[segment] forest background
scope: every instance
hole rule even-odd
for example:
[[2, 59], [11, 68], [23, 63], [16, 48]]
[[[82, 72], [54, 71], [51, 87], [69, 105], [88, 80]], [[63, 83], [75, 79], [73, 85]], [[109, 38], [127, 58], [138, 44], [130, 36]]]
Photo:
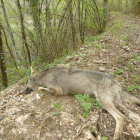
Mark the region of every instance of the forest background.
[[66, 56], [79, 48], [83, 44], [91, 42], [94, 37], [104, 31], [108, 20], [109, 14], [112, 12], [116, 12], [133, 13], [136, 15], [140, 13], [140, 0], [1, 0], [0, 23], [0, 90], [2, 90], [8, 86], [13, 84], [23, 77], [27, 78], [29, 74], [30, 68], [31, 65], [38, 68], [44, 69], [50, 66], [51, 63], [59, 61]]

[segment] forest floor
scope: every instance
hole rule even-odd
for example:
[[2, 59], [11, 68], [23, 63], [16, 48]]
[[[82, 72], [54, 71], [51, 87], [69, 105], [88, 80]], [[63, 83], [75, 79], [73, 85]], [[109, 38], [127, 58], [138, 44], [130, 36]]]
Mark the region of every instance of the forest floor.
[[[87, 118], [82, 117], [82, 113], [83, 109], [80, 104], [74, 96], [56, 96], [48, 94], [43, 93], [41, 94], [34, 91], [28, 95], [22, 94], [26, 87], [26, 83], [21, 81], [0, 92], [0, 140], [75, 140], [112, 140], [115, 128], [115, 122], [113, 117], [107, 112], [95, 106], [91, 109], [89, 113]], [[77, 51], [71, 55], [66, 57], [63, 61], [54, 63], [56, 66], [65, 67], [70, 67], [78, 69], [83, 69], [87, 70], [100, 71], [107, 73], [111, 75], [116, 79], [121, 82], [125, 90], [137, 97], [140, 98], [140, 17], [136, 17], [132, 15], [126, 15], [118, 13], [117, 14], [113, 13], [109, 17], [106, 30], [105, 32], [95, 37], [89, 38], [87, 44], [80, 47], [78, 51]], [[130, 119], [123, 109], [118, 108], [120, 112], [125, 115], [125, 121], [122, 134], [119, 140], [134, 140], [139, 139], [140, 133], [140, 124], [138, 121], [137, 123]], [[64, 109], [59, 115], [53, 116], [53, 114], [57, 109], [53, 106], [53, 102], [59, 105], [61, 104]], [[133, 105], [126, 105], [128, 109], [140, 115], [140, 107]]]

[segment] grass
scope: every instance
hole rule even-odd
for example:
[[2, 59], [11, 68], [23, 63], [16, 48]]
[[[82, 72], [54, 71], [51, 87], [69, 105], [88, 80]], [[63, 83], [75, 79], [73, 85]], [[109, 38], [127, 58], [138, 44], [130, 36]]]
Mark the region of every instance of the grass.
[[134, 71], [134, 65], [129, 61], [127, 61], [128, 67], [133, 73]]
[[140, 58], [137, 54], [137, 53], [134, 54], [129, 57], [131, 57], [131, 61], [138, 61], [136, 62], [140, 63]]
[[100, 36], [99, 35], [95, 35], [97, 36], [86, 37], [85, 41], [85, 45], [91, 44], [92, 45], [93, 45], [95, 40], [98, 40]]
[[135, 82], [138, 77], [139, 76], [134, 75], [130, 75], [133, 83]]
[[118, 31], [121, 27], [122, 29], [122, 27], [124, 24], [122, 20], [118, 20], [118, 19], [114, 21], [113, 20], [111, 28], [108, 29], [110, 30], [112, 34], [117, 34]]
[[122, 74], [123, 72], [123, 70], [122, 69], [118, 69], [114, 71], [114, 74]]

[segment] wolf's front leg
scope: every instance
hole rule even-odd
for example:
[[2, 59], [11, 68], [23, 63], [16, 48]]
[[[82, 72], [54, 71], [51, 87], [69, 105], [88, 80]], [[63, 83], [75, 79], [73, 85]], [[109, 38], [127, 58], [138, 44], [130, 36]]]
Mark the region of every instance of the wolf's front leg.
[[41, 92], [39, 91], [44, 92], [46, 92], [50, 94], [61, 95], [63, 95], [63, 91], [62, 88], [58, 87], [52, 87], [46, 88], [42, 87], [38, 87], [38, 91]]

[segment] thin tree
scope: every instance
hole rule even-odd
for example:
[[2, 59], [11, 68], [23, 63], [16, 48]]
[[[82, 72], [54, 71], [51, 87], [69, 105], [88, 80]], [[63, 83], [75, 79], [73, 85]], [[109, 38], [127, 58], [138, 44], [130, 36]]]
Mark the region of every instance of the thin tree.
[[19, 0], [17, 0], [17, 5], [20, 15], [21, 26], [21, 30], [23, 41], [23, 42], [25, 45], [27, 52], [29, 60], [29, 63], [31, 67], [31, 58], [30, 51], [28, 46], [26, 37], [25, 33], [24, 20], [22, 12], [21, 7]]
[[[85, 28], [85, 24], [86, 18], [85, 20], [86, 16], [85, 17], [84, 19], [84, 5], [83, 1], [78, 0], [78, 11], [79, 23], [79, 27], [80, 39], [83, 45], [84, 43], [84, 38]], [[85, 10], [85, 16], [86, 14], [86, 8]]]
[[39, 0], [29, 0], [29, 3], [31, 8], [32, 16], [34, 24], [36, 34], [37, 38], [37, 53], [39, 53], [39, 49], [41, 51], [42, 50], [41, 54], [43, 52], [45, 52], [45, 47], [43, 46], [45, 46], [44, 42], [44, 38], [42, 32], [42, 26], [40, 17], [41, 13], [41, 8], [39, 8]]
[[[2, 45], [2, 25], [0, 20], [0, 68], [1, 68], [1, 75], [2, 75], [2, 84], [4, 87], [7, 87], [8, 86], [8, 78], [7, 78], [6, 65], [5, 66], [4, 53], [3, 53], [3, 45]], [[0, 19], [1, 20], [1, 19]]]
[[69, 14], [71, 27], [72, 35], [73, 44], [73, 48], [76, 49], [75, 46], [76, 48], [75, 44], [76, 46], [75, 41], [76, 37], [76, 33], [73, 20], [73, 15], [72, 10], [73, 12], [72, 7], [72, 0], [69, 6]]
[[104, 29], [106, 25], [107, 15], [107, 10], [108, 4], [108, 0], [104, 0], [104, 16], [103, 27]]
[[18, 59], [21, 60], [18, 54], [17, 48], [15, 42], [14, 37], [12, 32], [11, 27], [8, 20], [8, 17], [7, 17], [5, 5], [3, 0], [1, 0], [2, 7], [4, 15], [7, 25], [10, 35], [13, 45], [15, 49], [15, 54]]
[[[16, 64], [15, 57], [14, 57], [13, 53], [9, 45], [8, 45], [8, 40], [7, 39], [6, 33], [2, 25], [2, 30], [5, 38], [5, 42], [11, 56], [11, 58], [13, 59], [14, 64], [16, 68], [18, 70], [17, 62]], [[19, 74], [20, 74], [20, 73]], [[20, 76], [21, 76], [21, 75]]]

